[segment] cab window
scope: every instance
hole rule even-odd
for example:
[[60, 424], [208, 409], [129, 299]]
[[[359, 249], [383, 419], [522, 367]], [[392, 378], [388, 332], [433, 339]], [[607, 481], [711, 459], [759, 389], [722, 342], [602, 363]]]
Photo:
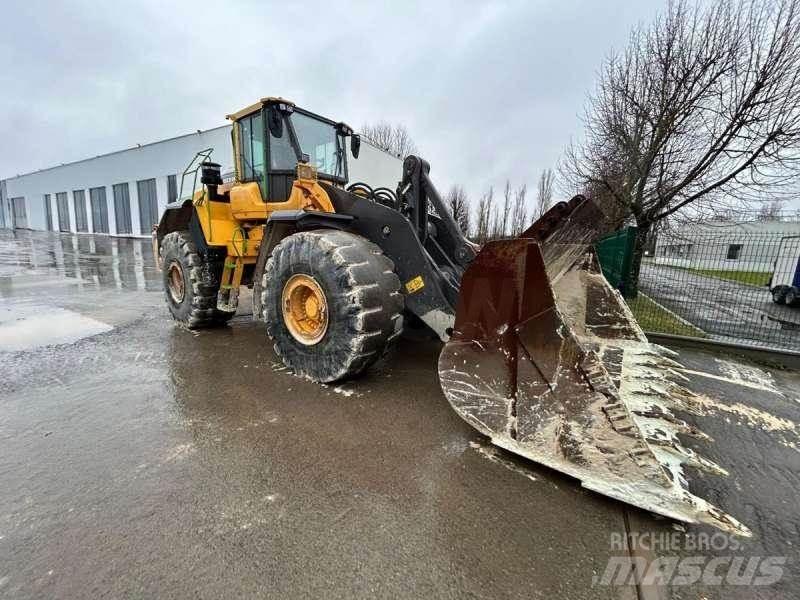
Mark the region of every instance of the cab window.
[[262, 195], [264, 191], [264, 130], [261, 112], [239, 119], [240, 157], [241, 171], [241, 180], [245, 182], [254, 181], [258, 182], [262, 189]]
[[291, 144], [289, 135], [286, 127], [284, 127], [283, 135], [278, 139], [270, 133], [270, 166], [272, 170], [281, 171], [293, 171], [297, 164], [297, 157]]

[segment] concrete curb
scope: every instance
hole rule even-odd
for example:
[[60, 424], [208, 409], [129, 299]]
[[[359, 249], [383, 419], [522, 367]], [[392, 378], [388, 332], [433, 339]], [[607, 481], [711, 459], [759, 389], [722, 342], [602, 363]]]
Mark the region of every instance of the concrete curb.
[[754, 361], [768, 364], [772, 366], [777, 365], [786, 369], [800, 370], [800, 352], [785, 350], [720, 341], [703, 338], [696, 338], [684, 336], [652, 332], [644, 332], [650, 341], [666, 346], [673, 346], [712, 351], [722, 351], [728, 354], [739, 355]]

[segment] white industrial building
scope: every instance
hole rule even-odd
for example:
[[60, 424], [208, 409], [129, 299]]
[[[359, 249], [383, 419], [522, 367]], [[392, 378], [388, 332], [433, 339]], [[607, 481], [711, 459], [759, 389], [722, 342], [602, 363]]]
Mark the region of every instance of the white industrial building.
[[796, 221], [756, 221], [744, 223], [718, 222], [709, 222], [686, 225], [670, 231], [660, 232], [656, 238], [654, 261], [658, 264], [682, 267], [731, 271], [771, 272], [781, 244], [783, 236], [800, 235], [800, 222]]
[[[212, 160], [221, 164], [223, 173], [232, 172], [234, 165], [231, 138], [231, 124], [216, 128], [176, 137], [0, 180], [0, 228], [21, 228], [81, 233], [94, 233], [133, 237], [149, 236], [153, 224], [157, 222], [167, 203], [177, 199], [181, 191], [181, 174], [198, 151], [214, 148]], [[362, 140], [360, 156], [356, 160], [348, 153], [349, 182], [362, 181], [374, 187], [387, 187], [394, 189], [402, 175], [402, 160], [377, 148]], [[188, 177], [182, 197], [190, 196], [192, 182]]]

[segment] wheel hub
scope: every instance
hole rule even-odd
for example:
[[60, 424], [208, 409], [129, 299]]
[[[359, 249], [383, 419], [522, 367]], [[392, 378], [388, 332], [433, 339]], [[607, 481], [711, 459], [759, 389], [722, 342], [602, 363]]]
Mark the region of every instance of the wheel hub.
[[169, 293], [172, 299], [176, 304], [180, 304], [183, 300], [185, 295], [185, 285], [182, 267], [176, 262], [174, 261], [169, 264], [167, 275], [167, 285]]
[[305, 345], [313, 345], [319, 342], [325, 335], [328, 325], [328, 311], [325, 293], [315, 279], [309, 275], [303, 274], [295, 274], [285, 284], [282, 294], [282, 310], [284, 322], [291, 335], [299, 342]]

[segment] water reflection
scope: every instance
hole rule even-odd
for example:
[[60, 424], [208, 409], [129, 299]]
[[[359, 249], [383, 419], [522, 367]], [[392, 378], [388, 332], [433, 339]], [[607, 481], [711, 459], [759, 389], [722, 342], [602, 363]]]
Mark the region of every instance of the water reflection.
[[130, 290], [160, 291], [162, 287], [161, 274], [156, 269], [150, 240], [93, 235], [19, 230], [0, 230], [0, 295], [7, 296], [12, 294], [15, 283], [34, 281], [43, 277], [69, 280], [82, 289], [87, 287], [112, 288]]

